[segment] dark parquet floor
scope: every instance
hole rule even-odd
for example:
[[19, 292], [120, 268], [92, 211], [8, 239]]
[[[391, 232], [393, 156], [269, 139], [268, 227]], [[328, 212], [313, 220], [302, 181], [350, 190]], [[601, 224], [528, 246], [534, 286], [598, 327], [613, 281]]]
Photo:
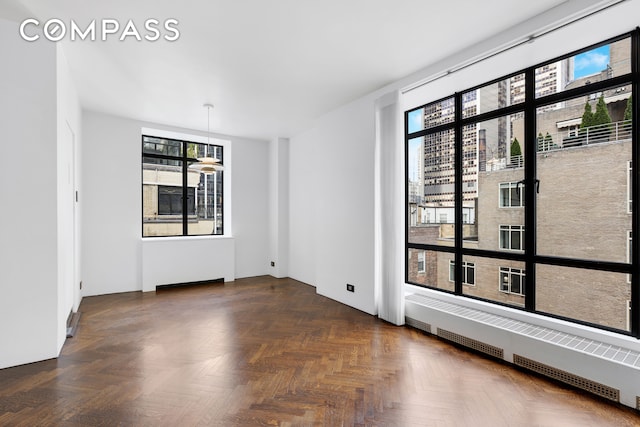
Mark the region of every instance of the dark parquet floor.
[[128, 293], [84, 298], [81, 307], [82, 315], [75, 338], [68, 339], [58, 359], [0, 370], [0, 426], [467, 426], [640, 426], [639, 413], [458, 348], [409, 327], [398, 327], [316, 294], [313, 287], [288, 279], [258, 277], [234, 282], [149, 293]]

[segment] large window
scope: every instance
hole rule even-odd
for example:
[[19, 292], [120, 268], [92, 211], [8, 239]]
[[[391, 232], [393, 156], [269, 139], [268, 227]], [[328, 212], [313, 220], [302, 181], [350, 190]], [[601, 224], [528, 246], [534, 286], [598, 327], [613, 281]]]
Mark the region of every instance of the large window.
[[[631, 335], [640, 338], [640, 263], [632, 236], [640, 223], [640, 213], [633, 202], [640, 192], [640, 178], [631, 166], [640, 154], [634, 117], [639, 104], [633, 88], [640, 84], [640, 65], [632, 45], [640, 47], [640, 31], [629, 33], [523, 70], [513, 69], [512, 73], [471, 88], [462, 87], [455, 93], [405, 112], [405, 144], [407, 187], [406, 244], [406, 279], [409, 283]], [[418, 275], [413, 253], [420, 251], [428, 254], [425, 264], [427, 275]], [[421, 212], [425, 221], [414, 220]]]
[[206, 173], [195, 167], [204, 158], [214, 158], [221, 166], [223, 162], [223, 147], [219, 145], [164, 138], [144, 135], [142, 141], [143, 237], [160, 236], [223, 235], [223, 170]]

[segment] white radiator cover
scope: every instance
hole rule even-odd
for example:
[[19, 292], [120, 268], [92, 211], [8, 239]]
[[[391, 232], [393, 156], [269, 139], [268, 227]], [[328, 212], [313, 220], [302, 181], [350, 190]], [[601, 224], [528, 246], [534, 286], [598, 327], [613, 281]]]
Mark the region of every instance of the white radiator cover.
[[[567, 382], [613, 400], [636, 409], [640, 393], [640, 342], [633, 338], [529, 313], [451, 295], [420, 290], [420, 292], [407, 294], [405, 300], [405, 315], [412, 326], [423, 324], [430, 325], [431, 333], [439, 335], [438, 331], [442, 330], [442, 337], [480, 350], [493, 347], [501, 350], [505, 361], [514, 363], [514, 354], [518, 365], [530, 368], [542, 367], [541, 374], [550, 369], [557, 370], [556, 379], [568, 378]], [[597, 391], [606, 388], [602, 394]], [[493, 348], [490, 354], [496, 354]]]
[[235, 242], [233, 238], [213, 236], [192, 236], [187, 238], [179, 237], [170, 237], [148, 238], [142, 239], [142, 288], [143, 292], [155, 291], [158, 285], [195, 282], [224, 278], [225, 282], [235, 281]]

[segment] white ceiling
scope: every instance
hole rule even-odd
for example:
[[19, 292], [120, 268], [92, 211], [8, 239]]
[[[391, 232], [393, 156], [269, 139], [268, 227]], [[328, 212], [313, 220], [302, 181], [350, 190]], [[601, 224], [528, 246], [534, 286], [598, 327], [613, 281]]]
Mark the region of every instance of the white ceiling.
[[177, 42], [119, 41], [114, 37], [108, 41], [64, 41], [64, 49], [84, 108], [137, 119], [201, 130], [206, 129], [207, 111], [202, 105], [207, 102], [215, 105], [211, 129], [216, 132], [263, 139], [291, 136], [308, 126], [323, 113], [382, 87], [567, 1], [555, 0], [519, 1], [501, 0], [217, 0], [0, 0], [0, 16], [14, 18], [36, 17], [43, 21], [53, 18], [76, 22], [82, 26], [94, 19], [114, 18], [123, 23], [132, 18], [142, 32], [147, 18], [177, 18], [180, 37]]

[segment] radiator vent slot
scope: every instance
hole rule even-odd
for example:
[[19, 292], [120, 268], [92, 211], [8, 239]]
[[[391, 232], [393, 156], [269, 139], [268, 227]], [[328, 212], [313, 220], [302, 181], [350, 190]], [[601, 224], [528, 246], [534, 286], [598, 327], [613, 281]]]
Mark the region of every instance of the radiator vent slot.
[[500, 348], [484, 343], [480, 341], [463, 336], [440, 328], [438, 328], [438, 336], [449, 341], [453, 342], [489, 355], [500, 359], [504, 359], [504, 350]]
[[613, 401], [619, 402], [620, 398], [620, 394], [619, 390], [585, 378], [564, 371], [535, 361], [516, 354], [513, 357], [514, 364], [551, 378], [565, 383]]
[[417, 329], [421, 330], [427, 333], [431, 334], [431, 325], [425, 322], [408, 317], [405, 317], [405, 323], [410, 326]]
[[640, 411], [640, 396], [637, 396], [636, 399], [636, 409]]

